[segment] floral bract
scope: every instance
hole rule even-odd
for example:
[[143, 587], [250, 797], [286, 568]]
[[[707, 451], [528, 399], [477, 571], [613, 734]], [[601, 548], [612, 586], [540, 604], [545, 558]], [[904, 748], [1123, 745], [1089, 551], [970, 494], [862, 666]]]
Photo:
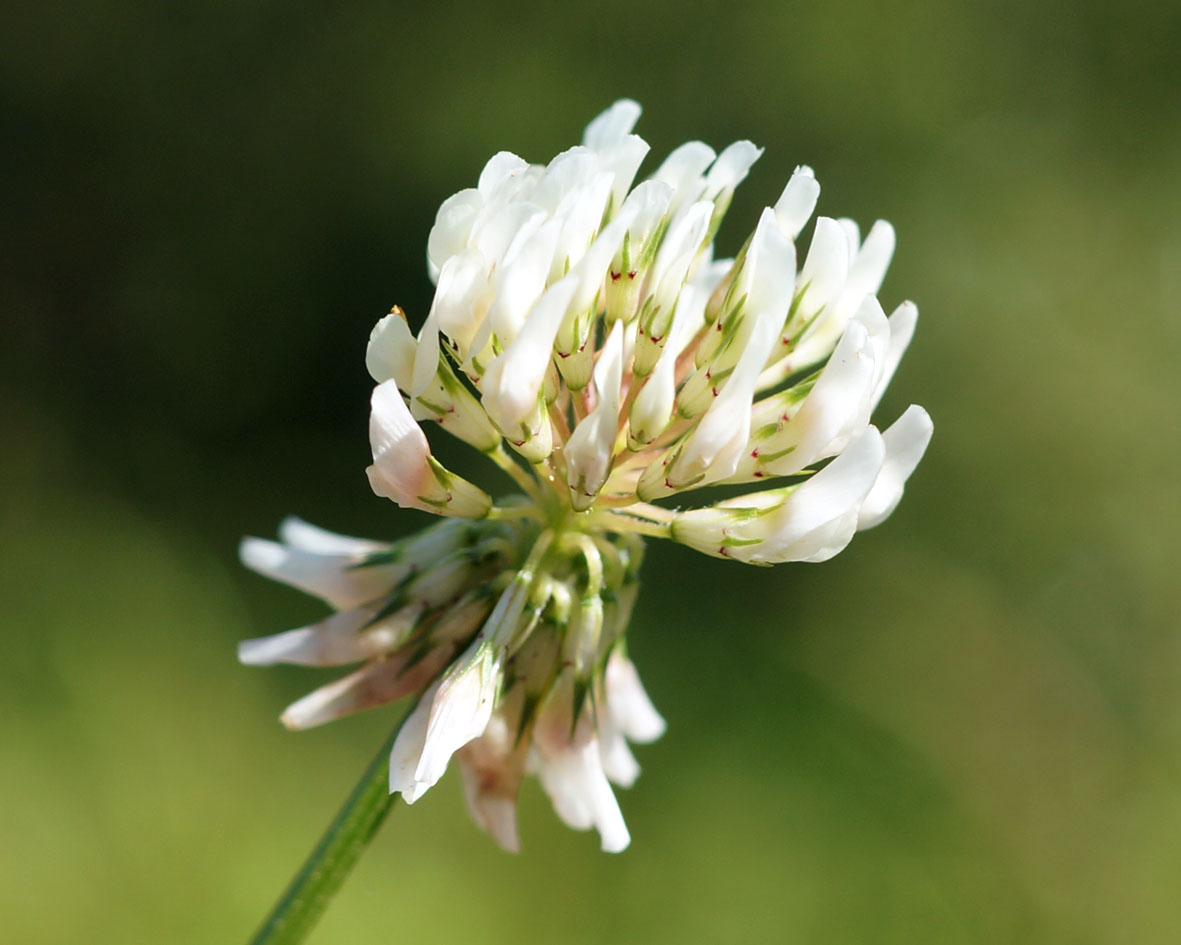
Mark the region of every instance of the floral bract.
[[[914, 405], [882, 433], [869, 421], [914, 331], [918, 310], [905, 301], [887, 317], [876, 297], [894, 249], [893, 228], [879, 220], [863, 238], [851, 220], [818, 217], [801, 264], [795, 242], [812, 215], [820, 190], [810, 168], [798, 168], [733, 259], [714, 260], [713, 240], [733, 195], [761, 151], [745, 140], [716, 153], [700, 141], [677, 147], [642, 184], [632, 185], [649, 146], [632, 132], [640, 107], [625, 99], [591, 121], [582, 142], [541, 167], [503, 151], [487, 162], [476, 185], [443, 202], [428, 241], [428, 269], [438, 288], [417, 337], [398, 308], [377, 323], [365, 359], [373, 380], [370, 483], [378, 495], [446, 518], [417, 535], [392, 544], [346, 538], [289, 518], [277, 543], [247, 538], [240, 553], [247, 566], [320, 597], [336, 611], [321, 623], [241, 644], [243, 663], [360, 667], [288, 707], [282, 721], [298, 730], [410, 695], [417, 700], [390, 757], [390, 789], [413, 803], [457, 760], [473, 818], [506, 849], [517, 849], [516, 798], [524, 774], [536, 774], [562, 820], [577, 829], [597, 828], [605, 851], [622, 851], [630, 839], [610, 783], [629, 787], [640, 771], [627, 743], [656, 740], [665, 729], [626, 653], [624, 634], [635, 597], [644, 536], [669, 538], [709, 554], [751, 564], [826, 560], [892, 512], [933, 431], [925, 410]], [[521, 492], [499, 502], [433, 458], [422, 423], [441, 427], [485, 454], [515, 480]], [[697, 499], [704, 487], [732, 487], [716, 502]]]

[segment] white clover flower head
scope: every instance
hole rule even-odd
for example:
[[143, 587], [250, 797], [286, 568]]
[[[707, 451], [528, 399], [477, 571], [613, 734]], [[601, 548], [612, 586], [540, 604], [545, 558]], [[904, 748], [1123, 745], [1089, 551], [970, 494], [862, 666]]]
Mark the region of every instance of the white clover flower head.
[[[365, 362], [375, 381], [370, 425], [372, 490], [400, 505], [445, 516], [419, 535], [391, 544], [341, 537], [290, 518], [277, 543], [247, 538], [241, 559], [255, 570], [323, 598], [336, 612], [318, 624], [241, 644], [242, 662], [360, 667], [288, 707], [282, 721], [297, 730], [408, 696], [417, 699], [390, 757], [390, 787], [411, 802], [437, 782], [455, 757], [473, 817], [503, 848], [517, 850], [515, 799], [524, 774], [536, 773], [562, 821], [578, 829], [597, 828], [605, 851], [626, 848], [630, 838], [610, 785], [631, 786], [640, 771], [627, 742], [652, 742], [665, 728], [627, 656], [624, 635], [636, 593], [644, 537], [666, 537], [712, 555], [752, 564], [827, 560], [894, 510], [932, 435], [931, 420], [914, 405], [882, 433], [869, 421], [913, 334], [918, 310], [904, 301], [888, 318], [876, 298], [894, 249], [894, 230], [879, 220], [863, 239], [852, 220], [818, 217], [806, 253], [796, 242], [816, 206], [820, 190], [811, 168], [798, 167], [734, 259], [715, 260], [713, 240], [734, 192], [762, 151], [744, 140], [716, 153], [700, 141], [677, 148], [647, 180], [632, 186], [649, 146], [631, 132], [640, 107], [625, 99], [590, 122], [582, 142], [541, 167], [503, 151], [489, 160], [475, 185], [443, 201], [426, 245], [435, 298], [416, 337], [398, 307], [377, 323]], [[500, 501], [442, 466], [430, 453], [425, 420], [473, 446], [512, 477], [521, 493]], [[730, 487], [724, 499], [696, 499], [704, 487]]]

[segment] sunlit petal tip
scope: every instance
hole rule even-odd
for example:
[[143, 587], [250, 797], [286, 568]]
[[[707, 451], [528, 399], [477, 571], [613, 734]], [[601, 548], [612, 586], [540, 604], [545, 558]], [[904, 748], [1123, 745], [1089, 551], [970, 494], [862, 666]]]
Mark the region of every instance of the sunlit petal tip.
[[633, 100], [624, 98], [617, 101], [591, 121], [586, 128], [583, 137], [583, 144], [596, 150], [600, 150], [617, 142], [630, 133], [641, 115], [641, 106]]

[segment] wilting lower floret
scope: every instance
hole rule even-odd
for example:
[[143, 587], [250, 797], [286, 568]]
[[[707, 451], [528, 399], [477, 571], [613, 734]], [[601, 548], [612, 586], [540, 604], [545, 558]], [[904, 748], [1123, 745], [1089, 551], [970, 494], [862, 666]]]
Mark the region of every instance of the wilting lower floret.
[[[581, 144], [539, 167], [504, 151], [488, 161], [476, 185], [443, 202], [427, 244], [435, 298], [416, 337], [398, 307], [377, 324], [365, 362], [375, 381], [370, 424], [372, 489], [400, 505], [446, 516], [446, 520], [394, 545], [344, 538], [289, 518], [277, 543], [247, 538], [241, 549], [246, 565], [322, 598], [337, 612], [318, 624], [241, 644], [242, 662], [361, 667], [288, 707], [282, 721], [296, 730], [411, 695], [418, 701], [399, 734], [390, 759], [390, 788], [412, 803], [457, 759], [473, 818], [506, 849], [517, 849], [516, 796], [524, 774], [536, 774], [562, 820], [578, 829], [597, 828], [605, 850], [622, 850], [630, 839], [609, 783], [629, 787], [640, 771], [627, 743], [658, 739], [664, 728], [625, 652], [624, 633], [635, 597], [643, 536], [670, 538], [709, 554], [753, 564], [826, 560], [892, 512], [931, 438], [931, 419], [915, 405], [881, 434], [869, 421], [913, 334], [918, 309], [904, 301], [888, 318], [876, 298], [894, 249], [893, 228], [879, 220], [864, 239], [851, 220], [818, 217], [803, 265], [797, 266], [796, 239], [812, 214], [820, 190], [809, 168], [798, 168], [733, 260], [714, 260], [713, 240], [735, 189], [762, 151], [739, 141], [718, 155], [699, 141], [676, 149], [646, 182], [631, 186], [649, 146], [631, 132], [640, 107], [622, 100], [591, 122]], [[513, 478], [521, 493], [499, 502], [434, 459], [420, 422], [429, 420], [473, 446]], [[692, 495], [708, 485], [742, 493], [692, 508]]]

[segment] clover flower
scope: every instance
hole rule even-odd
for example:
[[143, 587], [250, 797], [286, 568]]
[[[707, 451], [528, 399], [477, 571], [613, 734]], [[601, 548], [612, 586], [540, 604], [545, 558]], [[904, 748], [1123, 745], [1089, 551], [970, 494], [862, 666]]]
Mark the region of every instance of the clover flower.
[[[819, 187], [810, 168], [799, 166], [733, 259], [715, 260], [713, 240], [734, 192], [762, 151], [744, 140], [716, 153], [700, 141], [679, 146], [643, 183], [632, 185], [649, 146], [632, 132], [640, 107], [625, 99], [590, 122], [582, 142], [540, 167], [504, 151], [489, 159], [476, 184], [443, 202], [428, 240], [428, 269], [438, 287], [417, 337], [397, 307], [372, 330], [365, 364], [376, 382], [370, 424], [372, 490], [400, 505], [444, 516], [444, 520], [401, 542], [383, 543], [337, 536], [292, 518], [282, 524], [279, 543], [247, 538], [240, 552], [248, 567], [322, 598], [335, 612], [320, 623], [241, 644], [243, 663], [360, 667], [289, 706], [281, 720], [297, 730], [408, 696], [417, 700], [389, 755], [389, 789], [413, 803], [457, 761], [472, 816], [503, 848], [517, 850], [516, 797], [525, 773], [536, 774], [562, 820], [576, 829], [597, 828], [604, 850], [621, 851], [630, 839], [611, 785], [631, 786], [640, 771], [628, 743], [654, 741], [665, 729], [626, 653], [625, 637], [646, 537], [666, 537], [715, 556], [752, 564], [826, 560], [893, 511], [933, 432], [927, 412], [914, 405], [882, 433], [869, 421], [913, 334], [918, 310], [905, 301], [887, 317], [876, 297], [894, 250], [894, 231], [882, 220], [862, 238], [855, 222], [819, 216], [801, 264], [796, 244], [816, 205]], [[520, 492], [499, 501], [436, 461], [422, 425], [436, 425], [479, 450], [512, 477]]]

